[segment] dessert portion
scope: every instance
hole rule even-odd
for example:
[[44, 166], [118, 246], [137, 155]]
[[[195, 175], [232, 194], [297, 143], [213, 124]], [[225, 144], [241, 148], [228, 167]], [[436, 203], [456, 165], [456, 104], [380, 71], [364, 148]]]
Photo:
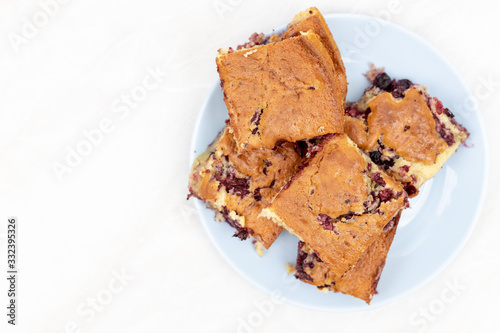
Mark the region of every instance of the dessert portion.
[[239, 152], [262, 148], [271, 149], [280, 141], [294, 142], [331, 133], [342, 133], [344, 129], [344, 104], [343, 93], [339, 86], [335, 65], [328, 50], [323, 44], [320, 36], [310, 30], [292, 37], [273, 43], [244, 48], [233, 52], [219, 51], [217, 65], [225, 101], [230, 119], [230, 130], [234, 135]]
[[372, 64], [372, 70], [366, 75], [372, 85], [366, 89], [364, 94], [358, 102], [346, 104], [346, 116], [345, 131], [358, 146], [369, 154], [371, 160], [404, 185], [406, 191], [410, 197], [417, 195], [420, 186], [435, 175], [446, 161], [457, 149], [460, 144], [466, 140], [469, 134], [463, 126], [457, 123], [451, 111], [443, 106], [442, 102], [435, 97], [431, 97], [424, 86], [416, 84], [406, 79], [398, 80], [392, 79], [381, 69], [376, 69]]
[[268, 249], [283, 229], [267, 218], [258, 216], [263, 208], [267, 206], [278, 192], [290, 179], [298, 169], [303, 159], [300, 154], [299, 145], [290, 143], [282, 143], [273, 150], [264, 149], [238, 154], [236, 150], [236, 144], [227, 126], [206, 151], [197, 158], [193, 165], [189, 181], [189, 190], [191, 195], [196, 197], [207, 203], [208, 207], [216, 211], [218, 220], [225, 221], [236, 229], [234, 236], [242, 240], [251, 236]]
[[452, 113], [436, 98], [429, 95], [425, 87], [405, 79], [393, 80], [381, 69], [372, 68], [366, 75], [371, 84], [359, 101], [345, 105], [347, 86], [346, 72], [339, 50], [321, 13], [313, 7], [296, 15], [285, 31], [274, 35], [253, 34], [247, 43], [237, 47], [219, 50], [216, 61], [229, 118], [227, 125], [203, 154], [194, 161], [189, 180], [189, 195], [199, 198], [215, 211], [217, 220], [226, 222], [236, 229], [234, 236], [242, 240], [251, 237], [258, 255], [269, 248], [284, 228], [300, 239], [295, 272], [295, 277], [326, 292], [330, 290], [354, 296], [369, 304], [374, 296], [403, 209], [408, 207], [408, 198], [418, 194], [418, 188], [435, 174], [468, 136], [467, 130], [455, 121]]
[[346, 273], [342, 277], [335, 274], [318, 256], [308, 245], [303, 242], [299, 242], [297, 259], [295, 267], [295, 277], [306, 283], [316, 286], [321, 290], [339, 292], [353, 296], [363, 300], [369, 305], [373, 297], [377, 292], [377, 286], [384, 267], [386, 258], [396, 232], [397, 227], [401, 213], [398, 213], [384, 228], [380, 235], [367, 249], [362, 255], [356, 264], [354, 268]]
[[359, 259], [367, 249], [379, 236], [387, 225], [401, 209], [408, 205], [407, 196], [401, 185], [385, 173], [344, 134], [328, 135], [319, 146], [315, 155], [304, 162], [303, 166], [283, 188], [274, 199], [270, 206], [262, 211], [261, 216], [266, 217], [283, 227], [310, 246], [334, 274], [342, 276], [354, 267]]

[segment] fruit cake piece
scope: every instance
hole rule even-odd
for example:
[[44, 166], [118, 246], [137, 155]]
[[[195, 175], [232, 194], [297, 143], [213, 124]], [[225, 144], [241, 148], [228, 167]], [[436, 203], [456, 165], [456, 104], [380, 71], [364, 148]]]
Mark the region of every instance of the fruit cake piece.
[[271, 219], [309, 245], [337, 276], [342, 276], [353, 267], [360, 257], [379, 235], [390, 220], [404, 207], [408, 205], [407, 196], [401, 185], [385, 173], [344, 134], [328, 136], [320, 146], [321, 150], [304, 162], [304, 166], [279, 193], [268, 208], [264, 209], [261, 215]]
[[403, 184], [408, 194], [412, 197], [416, 195], [420, 186], [435, 175], [446, 161], [469, 136], [468, 131], [454, 119], [454, 115], [435, 97], [431, 97], [424, 86], [415, 84], [406, 79], [398, 80], [392, 79], [381, 69], [376, 69], [372, 64], [372, 68], [367, 77], [373, 85], [366, 89], [364, 94], [358, 102], [346, 104], [346, 116], [345, 131], [355, 143], [369, 154], [373, 162], [382, 167], [385, 171]]
[[317, 286], [319, 290], [325, 291], [330, 290], [335, 292], [339, 292], [353, 296], [363, 300], [368, 304], [372, 301], [373, 295], [377, 293], [377, 286], [385, 264], [386, 258], [396, 232], [397, 227], [401, 213], [398, 213], [384, 228], [380, 235], [368, 248], [362, 255], [353, 269], [348, 272], [342, 277], [337, 275], [325, 265], [312, 249], [308, 245], [303, 242], [299, 242], [297, 259], [295, 267], [295, 277], [306, 283]]
[[274, 43], [258, 46], [229, 53], [220, 51], [217, 60], [217, 65], [225, 101], [230, 118], [230, 129], [234, 134], [239, 152], [246, 150], [265, 148], [272, 149], [278, 141], [294, 142], [330, 133], [342, 133], [344, 128], [344, 102], [336, 88], [335, 68], [331, 57], [318, 35], [309, 30], [308, 32]]
[[296, 144], [284, 143], [272, 150], [263, 149], [256, 151], [251, 151], [238, 155], [236, 151], [236, 146], [232, 135], [226, 127], [206, 151], [197, 158], [193, 165], [189, 181], [189, 189], [191, 194], [207, 203], [208, 207], [216, 211], [218, 220], [225, 220], [238, 231], [233, 235], [243, 240], [250, 236], [262, 243], [266, 249], [270, 246], [279, 235], [282, 229], [270, 220], [264, 217], [258, 217], [261, 211], [290, 179], [297, 170], [303, 159], [295, 150]]

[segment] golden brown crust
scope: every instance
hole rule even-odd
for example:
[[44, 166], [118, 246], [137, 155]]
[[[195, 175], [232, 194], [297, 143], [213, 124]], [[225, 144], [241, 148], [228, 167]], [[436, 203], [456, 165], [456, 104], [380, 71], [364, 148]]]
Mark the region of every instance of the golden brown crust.
[[[258, 216], [263, 208], [267, 206], [278, 192], [289, 180], [296, 171], [302, 160], [295, 151], [291, 144], [286, 144], [273, 150], [262, 150], [246, 152], [240, 155], [236, 154], [236, 145], [232, 135], [226, 127], [214, 145], [195, 162], [190, 178], [190, 188], [194, 195], [205, 201], [215, 210], [222, 211], [225, 206], [228, 212], [234, 212], [232, 218], [241, 217], [245, 218], [243, 227], [251, 231], [251, 235], [264, 244], [268, 249], [283, 229], [267, 218]], [[228, 171], [234, 171], [234, 176], [239, 179], [248, 179], [248, 189], [246, 194], [234, 193], [224, 185], [219, 175]]]
[[359, 119], [347, 116], [345, 118], [345, 129], [344, 127], [345, 132], [361, 149], [366, 150], [367, 148], [367, 133], [368, 131], [363, 119]]
[[416, 89], [412, 88], [406, 92], [403, 100], [397, 100], [388, 92], [382, 93], [371, 100], [368, 104], [372, 112], [368, 116], [368, 139], [366, 145], [359, 145], [363, 149], [370, 150], [374, 148], [381, 135], [383, 135], [383, 143], [390, 147], [394, 147], [397, 154], [412, 162], [422, 162], [427, 165], [435, 163], [437, 155], [445, 151], [447, 147], [446, 143], [439, 135], [436, 130], [436, 125], [431, 112], [423, 96]]
[[[397, 226], [401, 213], [400, 211], [394, 219], [394, 226], [383, 231], [380, 235], [368, 248], [359, 259], [354, 268], [342, 277], [337, 275], [322, 262], [315, 260], [310, 264], [302, 269], [312, 280], [302, 279], [303, 281], [316, 286], [327, 288], [332, 291], [351, 295], [361, 299], [369, 304], [373, 296], [376, 292], [376, 288], [389, 250], [396, 232]], [[315, 253], [305, 244], [301, 250], [311, 254]]]
[[[312, 247], [324, 262], [339, 276], [350, 270], [363, 253], [378, 236], [384, 227], [398, 212], [405, 204], [406, 196], [401, 185], [388, 176], [375, 165], [367, 162], [368, 158], [342, 133], [330, 139], [316, 156], [307, 162], [307, 166], [294, 176], [288, 188], [282, 190], [267, 210], [262, 213], [280, 223]], [[381, 201], [379, 195], [384, 190], [391, 195]], [[324, 223], [331, 224], [326, 229]]]
[[[365, 75], [372, 81], [372, 86], [366, 89], [362, 97], [355, 103], [349, 103], [346, 107], [345, 132], [359, 147], [369, 153], [374, 162], [381, 166], [391, 176], [404, 185], [405, 189], [410, 197], [416, 196], [420, 187], [440, 170], [446, 161], [468, 137], [469, 133], [462, 125], [458, 124], [450, 110], [444, 107], [441, 101], [435, 97], [431, 97], [424, 86], [417, 84], [405, 79], [399, 80], [392, 80], [383, 70], [375, 68], [372, 64], [372, 69]], [[376, 78], [381, 75], [380, 87], [375, 84]]]
[[324, 18], [317, 8], [312, 7], [296, 15], [292, 21], [288, 29], [283, 36], [284, 38], [288, 38], [299, 35], [301, 32], [305, 32], [311, 30], [320, 37], [321, 41], [328, 51], [334, 63], [336, 83], [335, 89], [339, 92], [341, 100], [345, 101], [347, 90], [347, 81], [345, 68], [341, 56], [340, 52], [329, 28], [324, 19]]
[[335, 91], [336, 84], [334, 63], [319, 36], [310, 31], [307, 33], [272, 44], [264, 45], [227, 54], [219, 54], [217, 62], [224, 98], [230, 117], [231, 129], [238, 144], [238, 151], [265, 148], [272, 149], [279, 140], [293, 142], [330, 133], [342, 133], [344, 125], [343, 102]]

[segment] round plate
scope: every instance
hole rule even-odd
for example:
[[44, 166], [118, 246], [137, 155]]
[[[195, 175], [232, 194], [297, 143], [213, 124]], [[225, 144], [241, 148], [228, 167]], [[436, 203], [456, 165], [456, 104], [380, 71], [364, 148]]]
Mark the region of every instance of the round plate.
[[[298, 239], [284, 231], [262, 258], [257, 255], [251, 241], [241, 242], [236, 238], [231, 237], [234, 231], [228, 224], [214, 222], [214, 212], [207, 209], [201, 201], [196, 201], [201, 221], [217, 249], [229, 264], [252, 284], [264, 291], [291, 304], [311, 309], [336, 312], [368, 309], [387, 304], [421, 287], [432, 279], [448, 265], [462, 247], [476, 224], [485, 197], [489, 162], [485, 127], [478, 109], [474, 107], [474, 100], [461, 77], [446, 59], [427, 42], [412, 32], [401, 27], [372, 17], [353, 14], [333, 14], [324, 16], [343, 56], [349, 83], [347, 101], [357, 101], [369, 83], [362, 74], [367, 72], [372, 61], [376, 66], [384, 66], [390, 76], [398, 79], [407, 78], [414, 82], [426, 85], [431, 96], [436, 96], [455, 113], [456, 119], [470, 131], [470, 137], [446, 163], [436, 176], [422, 187], [420, 195], [411, 200], [411, 208], [404, 211], [378, 287], [378, 294], [374, 296], [370, 306], [356, 298], [338, 293], [321, 293], [313, 286], [300, 282], [286, 272], [285, 263], [295, 263], [297, 252]], [[200, 113], [193, 136], [190, 163], [207, 147], [224, 125], [224, 121], [228, 116], [218, 81], [211, 91]]]

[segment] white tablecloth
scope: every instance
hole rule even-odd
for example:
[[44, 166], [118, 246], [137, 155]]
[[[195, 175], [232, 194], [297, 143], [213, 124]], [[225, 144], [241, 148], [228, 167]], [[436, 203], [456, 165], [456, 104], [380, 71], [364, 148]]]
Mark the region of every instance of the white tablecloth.
[[[270, 297], [253, 287], [226, 264], [204, 232], [190, 202], [186, 202], [189, 148], [195, 120], [208, 90], [218, 78], [214, 59], [217, 48], [239, 44], [255, 31], [265, 32], [290, 21], [294, 14], [314, 4], [324, 13], [351, 12], [382, 16], [394, 1], [287, 1], [239, 0], [179, 1], [163, 0], [123, 1], [31, 0], [0, 2], [0, 227], [9, 216], [18, 217], [19, 271], [17, 328], [7, 325], [6, 310], [0, 311], [0, 332], [331, 332], [499, 332], [500, 265], [499, 176], [500, 163], [495, 142], [500, 140], [500, 124], [499, 3], [490, 1], [396, 1], [402, 10], [390, 19], [427, 39], [453, 63], [476, 95], [487, 127], [491, 151], [491, 172], [487, 199], [477, 227], [457, 258], [432, 282], [389, 306], [356, 313], [319, 313], [281, 303], [266, 311], [259, 309]], [[0, 228], [0, 270], [6, 272], [6, 228]], [[7, 304], [7, 281], [3, 277], [0, 281], [0, 304]]]

